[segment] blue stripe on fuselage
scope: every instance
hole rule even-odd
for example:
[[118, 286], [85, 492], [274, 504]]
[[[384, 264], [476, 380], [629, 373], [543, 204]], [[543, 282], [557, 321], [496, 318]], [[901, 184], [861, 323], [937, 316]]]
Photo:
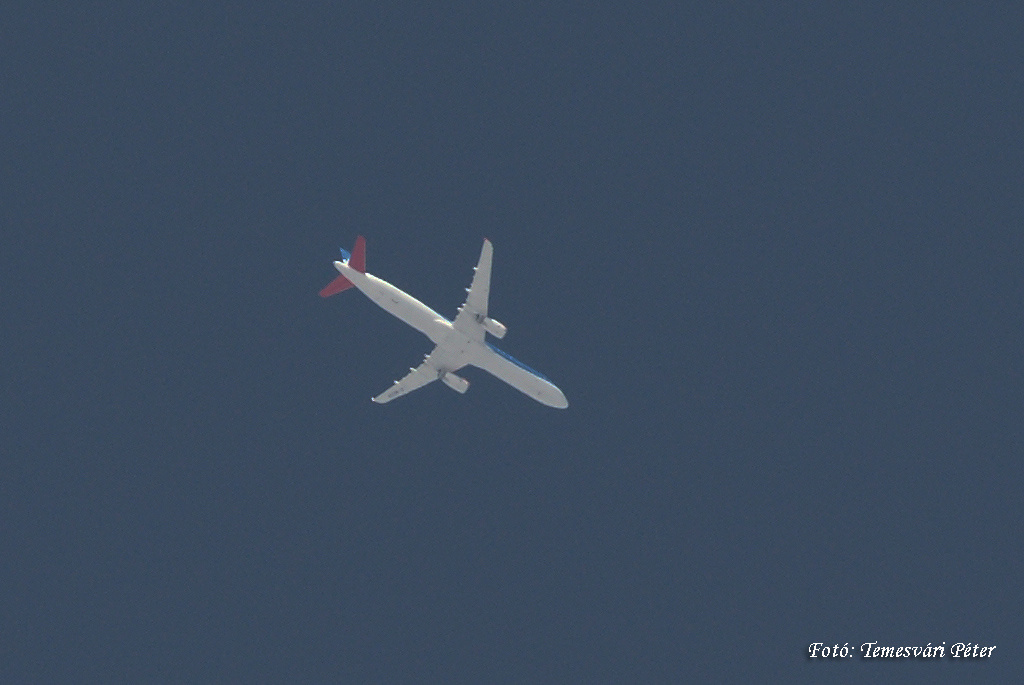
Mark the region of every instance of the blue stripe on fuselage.
[[514, 364], [528, 372], [546, 381], [551, 382], [547, 377], [518, 360], [507, 353], [488, 342], [485, 342], [490, 349]]

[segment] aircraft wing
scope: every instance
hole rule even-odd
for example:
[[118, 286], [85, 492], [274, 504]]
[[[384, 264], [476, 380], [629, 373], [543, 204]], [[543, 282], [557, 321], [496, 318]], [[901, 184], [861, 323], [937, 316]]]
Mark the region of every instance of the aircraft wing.
[[372, 399], [377, 403], [385, 403], [422, 387], [439, 378], [439, 373], [426, 360], [415, 368], [411, 368], [409, 373], [401, 379], [396, 381], [390, 388]]
[[459, 308], [458, 313], [453, 323], [454, 327], [474, 340], [483, 341], [485, 331], [481, 322], [487, 317], [493, 248], [491, 242], [485, 238], [482, 248], [478, 264], [475, 268], [472, 282], [467, 291], [468, 295], [464, 304]]
[[[377, 403], [385, 403], [418, 389], [440, 378], [450, 371], [454, 371], [465, 366], [467, 362], [453, 355], [439, 346], [425, 357], [423, 362], [417, 368], [410, 368], [410, 372], [404, 377], [396, 382], [388, 389], [372, 399]], [[461, 392], [465, 391], [464, 387]]]

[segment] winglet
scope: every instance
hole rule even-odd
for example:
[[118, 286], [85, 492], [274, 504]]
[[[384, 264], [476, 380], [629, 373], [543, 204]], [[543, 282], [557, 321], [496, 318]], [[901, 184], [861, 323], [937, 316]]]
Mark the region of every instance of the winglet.
[[353, 284], [344, 275], [340, 275], [320, 291], [320, 296], [325, 298], [353, 287]]
[[357, 237], [351, 256], [348, 261], [348, 265], [352, 268], [361, 273], [365, 273], [366, 256], [365, 253], [366, 249], [365, 238], [361, 235]]

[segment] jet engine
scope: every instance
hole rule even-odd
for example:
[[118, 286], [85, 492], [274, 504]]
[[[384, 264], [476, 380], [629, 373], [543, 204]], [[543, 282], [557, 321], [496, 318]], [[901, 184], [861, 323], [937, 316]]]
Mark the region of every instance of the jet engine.
[[488, 317], [484, 317], [482, 324], [487, 332], [499, 339], [503, 338], [507, 332], [507, 327], [498, 321]]
[[469, 381], [461, 377], [450, 372], [446, 372], [441, 376], [441, 380], [449, 387], [459, 393], [464, 394], [468, 389], [469, 385]]

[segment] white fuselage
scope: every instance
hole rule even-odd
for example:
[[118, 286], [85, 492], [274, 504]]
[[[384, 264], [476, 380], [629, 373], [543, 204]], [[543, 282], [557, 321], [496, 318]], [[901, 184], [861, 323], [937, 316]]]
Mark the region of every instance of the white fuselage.
[[447, 335], [454, 330], [453, 323], [414, 297], [389, 283], [370, 274], [357, 271], [341, 261], [335, 261], [335, 267], [371, 300], [396, 317], [421, 332], [436, 344], [441, 344]]
[[569, 405], [561, 390], [552, 383], [513, 358], [482, 340], [475, 340], [455, 327], [452, 322], [404, 291], [371, 274], [357, 271], [344, 262], [336, 261], [334, 265], [352, 284], [383, 309], [422, 333], [438, 347], [446, 368], [456, 370], [469, 364], [483, 369], [544, 404], [561, 409]]

